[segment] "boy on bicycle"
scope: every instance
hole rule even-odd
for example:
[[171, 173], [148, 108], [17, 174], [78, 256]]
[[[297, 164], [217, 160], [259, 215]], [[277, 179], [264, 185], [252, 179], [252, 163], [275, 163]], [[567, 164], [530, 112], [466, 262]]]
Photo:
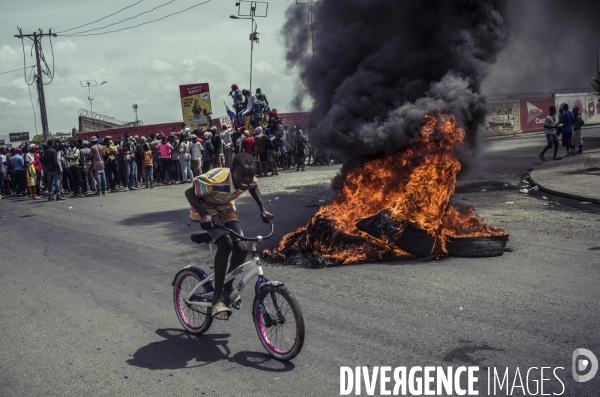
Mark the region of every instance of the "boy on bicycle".
[[[218, 246], [214, 261], [214, 283], [215, 289], [213, 297], [212, 317], [219, 320], [227, 320], [232, 313], [224, 299], [223, 292], [228, 296], [233, 290], [233, 279], [224, 286], [224, 281], [226, 274], [244, 263], [248, 250], [246, 242], [221, 229], [215, 229], [214, 225], [224, 226], [243, 236], [242, 230], [238, 220], [234, 199], [248, 190], [257, 203], [261, 212], [261, 216], [265, 222], [274, 217], [265, 209], [255, 175], [256, 167], [253, 157], [247, 153], [239, 153], [234, 158], [230, 169], [226, 168], [216, 168], [194, 178], [192, 187], [184, 193], [191, 206], [190, 219], [201, 222], [201, 228], [207, 230]], [[231, 304], [236, 310], [241, 308], [241, 297], [239, 295]], [[231, 253], [231, 258], [229, 268], [227, 272], [227, 261]]]

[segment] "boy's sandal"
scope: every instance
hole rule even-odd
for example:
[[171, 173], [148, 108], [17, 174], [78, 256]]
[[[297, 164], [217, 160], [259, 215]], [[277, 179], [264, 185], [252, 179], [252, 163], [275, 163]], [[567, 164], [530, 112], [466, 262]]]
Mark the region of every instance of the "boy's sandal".
[[230, 315], [232, 314], [232, 311], [222, 302], [218, 303], [212, 307], [212, 314], [211, 314], [214, 319], [221, 320], [228, 320]]
[[224, 291], [224, 296], [226, 305], [232, 307], [237, 310], [240, 310], [242, 306], [242, 299], [240, 295], [237, 296], [234, 300], [230, 302], [229, 299], [229, 295], [234, 291]]

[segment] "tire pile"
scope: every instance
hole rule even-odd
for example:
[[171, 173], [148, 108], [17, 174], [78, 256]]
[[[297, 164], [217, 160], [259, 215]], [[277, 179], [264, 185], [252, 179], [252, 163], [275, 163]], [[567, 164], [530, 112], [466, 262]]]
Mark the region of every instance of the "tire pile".
[[371, 217], [363, 219], [356, 224], [358, 229], [376, 238], [384, 240], [417, 257], [435, 257], [441, 254], [459, 257], [491, 257], [503, 255], [508, 241], [508, 235], [498, 236], [472, 237], [449, 237], [445, 243], [445, 252], [442, 252], [442, 243], [439, 238], [409, 224], [403, 224], [391, 219], [389, 210], [385, 210]]

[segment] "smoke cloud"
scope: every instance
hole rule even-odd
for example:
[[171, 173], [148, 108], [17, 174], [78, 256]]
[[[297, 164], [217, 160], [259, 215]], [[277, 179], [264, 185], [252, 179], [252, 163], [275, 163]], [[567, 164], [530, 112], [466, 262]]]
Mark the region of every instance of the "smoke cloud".
[[590, 90], [590, 78], [596, 73], [596, 51], [600, 51], [600, 24], [597, 19], [600, 14], [600, 1], [574, 0], [567, 2], [556, 0], [528, 0], [508, 2], [505, 12], [510, 34], [506, 47], [499, 55], [497, 63], [491, 67], [488, 77], [482, 83], [482, 91], [487, 94], [548, 92], [554, 89], [579, 88]]
[[319, 146], [342, 150], [349, 156], [361, 156], [398, 150], [408, 142], [423, 121], [426, 112], [438, 110], [455, 115], [466, 131], [469, 140], [472, 144], [486, 113], [485, 99], [480, 93], [481, 83], [506, 42], [506, 29], [498, 2], [490, 0], [429, 0], [408, 2], [393, 0], [322, 0], [313, 8], [317, 29], [314, 33], [316, 54], [312, 55], [311, 36], [307, 23], [307, 9], [293, 5], [287, 10], [287, 20], [283, 30], [286, 41], [288, 66], [298, 70], [305, 89], [299, 89], [293, 102], [298, 106], [307, 94], [313, 101], [312, 119], [315, 133], [310, 137]]

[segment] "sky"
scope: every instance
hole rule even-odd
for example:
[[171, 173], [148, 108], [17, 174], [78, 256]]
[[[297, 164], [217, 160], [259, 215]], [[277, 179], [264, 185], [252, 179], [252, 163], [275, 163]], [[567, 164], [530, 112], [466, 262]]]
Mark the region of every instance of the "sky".
[[[228, 93], [233, 82], [244, 88], [249, 87], [251, 21], [229, 19], [229, 15], [237, 13], [236, 0], [214, 0], [180, 14], [130, 30], [96, 36], [78, 37], [59, 36], [53, 39], [55, 78], [44, 88], [50, 132], [69, 132], [78, 125], [78, 109], [90, 109], [86, 90], [79, 82], [88, 79], [108, 82], [92, 91], [94, 111], [126, 122], [135, 120], [132, 104], [138, 104], [138, 116], [146, 125], [182, 120], [178, 85], [209, 82], [214, 116], [226, 115], [223, 100], [231, 103]], [[548, 92], [553, 89], [580, 87], [589, 87], [589, 80], [594, 72], [600, 27], [596, 20], [600, 7], [598, 0], [572, 0], [566, 8], [561, 0], [508, 0], [506, 17], [509, 21], [509, 38], [506, 46], [482, 83], [482, 93]], [[12, 132], [29, 131], [31, 136], [42, 132], [35, 86], [27, 87], [23, 72], [1, 73], [23, 67], [35, 65], [35, 57], [30, 56], [31, 42], [25, 41], [25, 57], [20, 39], [14, 37], [18, 26], [28, 35], [41, 28], [46, 32], [51, 28], [59, 32], [92, 22], [131, 5], [128, 9], [94, 24], [66, 32], [66, 34], [104, 26], [136, 15], [170, 1], [167, 5], [132, 20], [90, 33], [96, 33], [134, 25], [162, 17], [198, 4], [203, 0], [105, 0], [101, 2], [89, 0], [17, 1], [0, 0], [0, 140]], [[284, 40], [281, 31], [285, 21], [285, 10], [297, 0], [271, 0], [268, 5], [268, 16], [257, 20], [261, 43], [254, 46], [253, 88], [260, 87], [267, 94], [270, 104], [281, 112], [309, 110], [310, 103], [304, 102], [304, 109], [292, 108], [294, 93], [299, 87], [298, 71], [286, 69]], [[46, 58], [52, 68], [52, 53], [49, 40], [45, 37], [43, 46]], [[562, 28], [565, 20], [574, 25], [572, 29]]]
[[[53, 38], [55, 78], [44, 88], [50, 132], [70, 132], [73, 127], [78, 127], [78, 109], [90, 109], [86, 88], [81, 88], [80, 81], [92, 80], [108, 82], [92, 90], [94, 111], [124, 121], [135, 121], [132, 105], [138, 104], [138, 116], [146, 125], [182, 120], [179, 85], [208, 82], [210, 86], [214, 116], [226, 115], [223, 100], [231, 104], [230, 85], [235, 82], [242, 88], [249, 88], [251, 21], [229, 19], [230, 15], [239, 13], [235, 0], [213, 0], [208, 3], [154, 23], [119, 32], [95, 36]], [[55, 0], [51, 2], [11, 2], [0, 0], [0, 73], [24, 67], [21, 39], [15, 38], [18, 25], [26, 35], [40, 28], [47, 32], [49, 28], [59, 32], [91, 22], [115, 12], [140, 0], [105, 0], [101, 2], [89, 0]], [[269, 3], [267, 17], [257, 19], [260, 43], [254, 45], [253, 89], [259, 86], [268, 97], [270, 104], [281, 112], [291, 111], [289, 99], [298, 79], [285, 69], [283, 42], [279, 32], [284, 22], [284, 10], [296, 0], [276, 0]], [[0, 75], [0, 139], [11, 132], [29, 131], [31, 137], [42, 132], [35, 85], [27, 86], [24, 75], [21, 71]], [[195, 0], [177, 0], [150, 13], [108, 28], [87, 33], [97, 33], [148, 21], [185, 9], [199, 3]], [[143, 0], [142, 2], [98, 23], [64, 33], [68, 34], [107, 25], [151, 9], [170, 0]], [[31, 41], [25, 40], [25, 61], [27, 66], [35, 65], [35, 56], [30, 56]], [[52, 69], [52, 52], [48, 38], [44, 38], [43, 47], [48, 63]], [[34, 118], [28, 87], [37, 111]]]

